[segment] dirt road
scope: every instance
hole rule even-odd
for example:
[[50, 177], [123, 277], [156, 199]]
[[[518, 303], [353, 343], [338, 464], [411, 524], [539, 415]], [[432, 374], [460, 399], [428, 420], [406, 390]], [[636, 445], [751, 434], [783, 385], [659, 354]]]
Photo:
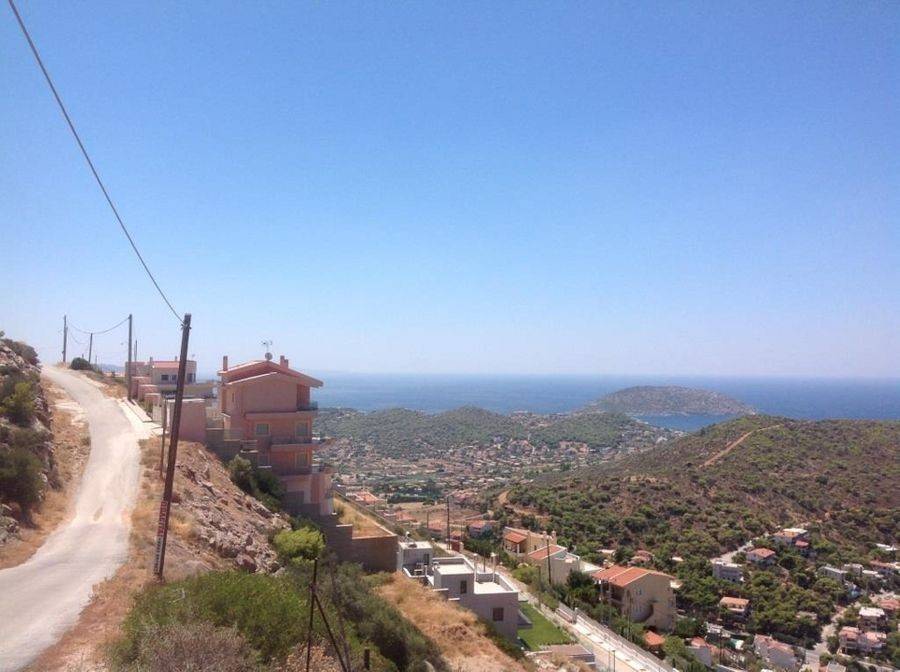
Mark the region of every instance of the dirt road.
[[90, 599], [93, 586], [110, 577], [126, 558], [130, 527], [130, 514], [135, 502], [139, 477], [139, 439], [143, 438], [140, 423], [129, 417], [121, 404], [105, 395], [92, 380], [68, 370], [45, 367], [44, 374], [68, 393], [83, 408], [90, 430], [91, 452], [76, 496], [74, 516], [50, 535], [42, 547], [26, 562], [21, 565], [0, 571], [0, 672], [17, 670], [28, 664], [72, 626]]

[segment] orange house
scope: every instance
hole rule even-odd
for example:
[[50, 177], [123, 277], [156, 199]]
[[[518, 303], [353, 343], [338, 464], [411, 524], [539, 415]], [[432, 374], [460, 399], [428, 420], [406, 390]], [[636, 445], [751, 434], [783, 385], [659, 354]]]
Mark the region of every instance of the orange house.
[[323, 386], [322, 382], [289, 367], [289, 361], [282, 356], [278, 364], [270, 359], [253, 361], [229, 368], [227, 355], [220, 371], [219, 405], [226, 436], [256, 445], [258, 466], [270, 469], [278, 476], [286, 488], [285, 507], [295, 513], [326, 515], [332, 513], [331, 468], [316, 462], [315, 451], [323, 442], [311, 432], [318, 405], [311, 401], [311, 388]]

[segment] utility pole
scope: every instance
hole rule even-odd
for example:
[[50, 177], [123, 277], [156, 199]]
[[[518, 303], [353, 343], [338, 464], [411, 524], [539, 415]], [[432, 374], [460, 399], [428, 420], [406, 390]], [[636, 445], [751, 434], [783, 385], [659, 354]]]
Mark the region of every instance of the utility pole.
[[446, 502], [446, 525], [447, 543], [447, 547], [450, 551], [451, 536], [450, 527], [450, 497], [451, 496], [447, 495]]
[[134, 349], [133, 355], [133, 359], [134, 361], [138, 361], [137, 353], [138, 353], [137, 345], [137, 341], [135, 338], [134, 344], [133, 351]]
[[67, 362], [67, 333], [68, 329], [67, 324], [67, 316], [64, 315], [63, 341], [62, 356], [63, 365]]
[[130, 403], [132, 400], [132, 389], [131, 385], [132, 375], [132, 329], [133, 325], [132, 318], [132, 314], [129, 314], [128, 319], [128, 354], [126, 374], [127, 399]]
[[187, 354], [191, 321], [191, 314], [186, 313], [182, 325], [182, 338], [175, 401], [169, 441], [168, 460], [163, 496], [161, 501], [158, 525], [155, 564], [155, 573], [161, 581], [163, 577], [164, 561], [170, 511], [173, 489], [178, 442], [180, 430], [180, 419], [186, 373]]
[[91, 332], [89, 336], [89, 346], [88, 357], [87, 359], [89, 364], [90, 364], [92, 357], [92, 348], [93, 336], [93, 332]]

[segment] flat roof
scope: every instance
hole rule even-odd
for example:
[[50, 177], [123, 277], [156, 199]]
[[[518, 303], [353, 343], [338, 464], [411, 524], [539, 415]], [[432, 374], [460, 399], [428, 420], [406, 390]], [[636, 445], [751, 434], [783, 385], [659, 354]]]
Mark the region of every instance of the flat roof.
[[489, 581], [487, 582], [475, 582], [473, 593], [477, 594], [488, 594], [509, 593], [513, 592], [494, 582]]
[[451, 575], [474, 574], [474, 570], [465, 564], [457, 564], [440, 564], [435, 567], [434, 572], [443, 575]]

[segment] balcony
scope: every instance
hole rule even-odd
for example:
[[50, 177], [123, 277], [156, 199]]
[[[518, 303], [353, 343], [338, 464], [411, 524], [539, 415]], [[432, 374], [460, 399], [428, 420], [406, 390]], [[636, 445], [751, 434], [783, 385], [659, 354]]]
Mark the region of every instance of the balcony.
[[330, 440], [316, 435], [311, 436], [272, 436], [269, 443], [273, 446], [302, 446], [322, 444]]
[[318, 402], [314, 401], [311, 401], [305, 404], [298, 404], [296, 411], [318, 411]]

